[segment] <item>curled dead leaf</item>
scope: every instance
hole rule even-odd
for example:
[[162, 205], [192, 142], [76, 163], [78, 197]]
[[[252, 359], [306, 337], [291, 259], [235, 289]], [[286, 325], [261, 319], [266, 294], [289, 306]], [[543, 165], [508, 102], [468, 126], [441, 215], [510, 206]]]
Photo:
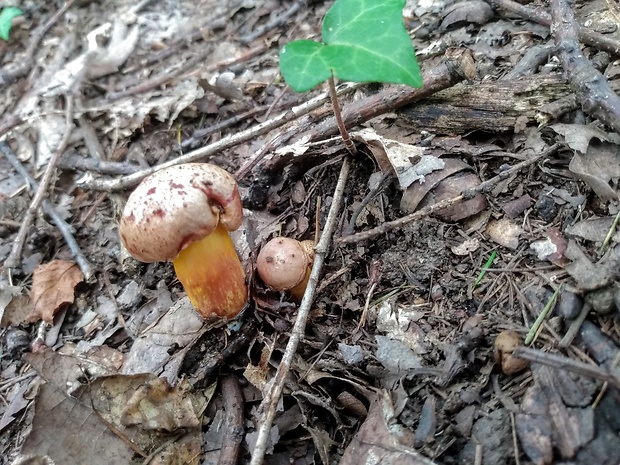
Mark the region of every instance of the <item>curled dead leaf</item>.
[[74, 287], [84, 279], [83, 275], [79, 268], [75, 263], [63, 260], [54, 260], [46, 264], [39, 265], [35, 270], [33, 274], [33, 282], [30, 297], [34, 307], [32, 313], [25, 319], [29, 322], [34, 322], [42, 319], [42, 320], [51, 325], [55, 314], [65, 305], [73, 303], [74, 299]]
[[[421, 208], [438, 203], [438, 202], [456, 197], [465, 190], [470, 189], [480, 184], [480, 180], [476, 174], [465, 171], [472, 168], [461, 160], [448, 158], [444, 159], [445, 165], [443, 169], [426, 175], [424, 183], [414, 182], [403, 194], [401, 201], [400, 208], [403, 213], [409, 214]], [[486, 208], [486, 198], [481, 194], [477, 194], [473, 198], [460, 202], [453, 206], [438, 211], [435, 216], [446, 222], [456, 222], [474, 215], [480, 212]]]

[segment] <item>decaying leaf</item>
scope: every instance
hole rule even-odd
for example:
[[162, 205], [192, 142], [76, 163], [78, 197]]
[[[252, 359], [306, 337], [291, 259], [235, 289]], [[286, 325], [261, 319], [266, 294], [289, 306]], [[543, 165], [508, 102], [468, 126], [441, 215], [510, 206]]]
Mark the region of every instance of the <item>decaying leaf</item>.
[[[573, 236], [598, 243], [602, 243], [611, 229], [614, 222], [614, 217], [603, 217], [599, 218], [588, 218], [566, 228], [566, 233]], [[612, 237], [612, 241], [616, 242], [620, 242], [620, 231], [617, 231]]]
[[489, 222], [486, 232], [487, 232], [492, 240], [500, 245], [514, 250], [518, 248], [519, 244], [519, 236], [523, 233], [523, 229], [521, 227], [509, 220], [504, 218], [505, 219], [496, 220]]
[[588, 257], [574, 240], [569, 240], [567, 248], [565, 252], [566, 257], [572, 261], [564, 268], [578, 284], [579, 288], [585, 291], [589, 291], [601, 288], [611, 284], [616, 279], [620, 278], [620, 247], [617, 246], [613, 248], [597, 263], [592, 263]]
[[[47, 455], [57, 463], [76, 464], [108, 465], [112, 463], [133, 464], [143, 463], [144, 458], [154, 450], [158, 449], [158, 464], [197, 464], [202, 444], [201, 417], [208, 399], [213, 393], [213, 389], [204, 393], [191, 390], [189, 383], [182, 383], [176, 387], [169, 386], [166, 381], [151, 374], [129, 375], [110, 374], [87, 381], [84, 376], [97, 369], [92, 360], [79, 357], [77, 352], [68, 356], [49, 350], [27, 356], [28, 360], [47, 381], [40, 388], [35, 400], [35, 413], [31, 431], [22, 449], [22, 454]], [[186, 432], [181, 438], [171, 441], [172, 436], [165, 432]], [[112, 373], [109, 368], [102, 372]]]
[[444, 17], [441, 26], [444, 29], [458, 23], [463, 23], [467, 24], [471, 23], [480, 24], [486, 24], [494, 15], [492, 8], [487, 2], [480, 0], [469, 0], [455, 3], [446, 8], [444, 12], [443, 11]]
[[616, 144], [620, 144], [620, 135], [613, 133], [607, 133], [597, 126], [593, 124], [588, 125], [572, 124], [566, 124], [558, 123], [550, 126], [555, 132], [563, 136], [567, 145], [572, 149], [583, 154], [587, 152], [589, 144], [593, 138], [597, 139], [602, 142], [611, 142]]
[[[458, 196], [465, 190], [474, 187], [480, 183], [478, 176], [464, 171], [472, 168], [458, 159], [446, 158], [444, 168], [426, 175], [424, 183], [415, 182], [408, 187], [403, 194], [401, 201], [400, 208], [403, 213], [412, 213], [418, 209]], [[439, 211], [434, 215], [446, 222], [456, 222], [474, 215], [480, 212], [486, 208], [486, 200], [483, 195], [479, 194], [468, 200], [462, 201], [455, 205]]]
[[125, 374], [152, 373], [165, 377], [170, 381], [176, 380], [177, 373], [185, 353], [184, 349], [199, 337], [205, 329], [204, 321], [198, 314], [187, 298], [183, 298], [176, 302], [165, 315], [160, 318], [157, 323], [152, 325], [134, 341], [121, 372]]
[[372, 129], [367, 128], [353, 134], [356, 139], [361, 140], [366, 144], [372, 152], [383, 173], [392, 173], [398, 179], [399, 185], [402, 190], [407, 189], [413, 182], [417, 181], [424, 182], [425, 176], [437, 170], [441, 170], [445, 164], [442, 159], [434, 156], [424, 154], [424, 148], [419, 147], [412, 145], [403, 143], [380, 136]]
[[17, 325], [25, 321], [32, 312], [32, 307], [31, 302], [28, 296], [24, 294], [24, 290], [19, 286], [0, 285], [0, 327], [7, 327]]
[[586, 183], [601, 199], [614, 201], [618, 199], [618, 180], [620, 177], [620, 147], [615, 144], [607, 142], [591, 142], [585, 154], [575, 153], [569, 165], [569, 169], [580, 179]]
[[381, 391], [376, 399], [371, 405], [366, 419], [341, 458], [340, 465], [367, 465], [379, 463], [397, 465], [434, 465], [434, 462], [421, 455], [412, 447], [413, 441], [412, 433], [398, 424], [391, 401], [389, 392]]
[[62, 260], [55, 260], [46, 264], [39, 265], [34, 271], [32, 288], [30, 297], [34, 307], [32, 314], [28, 316], [27, 321], [34, 322], [41, 319], [52, 326], [53, 319], [56, 312], [65, 305], [72, 303], [74, 300], [74, 287], [83, 280], [83, 275], [79, 268], [75, 263]]

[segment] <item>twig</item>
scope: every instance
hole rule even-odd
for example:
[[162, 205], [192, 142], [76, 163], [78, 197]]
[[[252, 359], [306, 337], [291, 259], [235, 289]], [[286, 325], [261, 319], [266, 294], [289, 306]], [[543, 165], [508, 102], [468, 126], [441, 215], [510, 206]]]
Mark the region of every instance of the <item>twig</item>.
[[[528, 20], [547, 26], [552, 25], [552, 17], [542, 7], [531, 7], [520, 4], [512, 0], [486, 0], [492, 7], [502, 9], [516, 14]], [[585, 44], [606, 52], [616, 55], [620, 55], [620, 41], [596, 32], [584, 27], [578, 26], [577, 29], [578, 38]]]
[[564, 369], [579, 374], [604, 381], [620, 390], [620, 379], [601, 367], [572, 359], [558, 354], [547, 353], [540, 350], [530, 348], [522, 346], [517, 346], [513, 351], [513, 355], [522, 359], [552, 367]]
[[234, 376], [224, 376], [221, 381], [221, 389], [226, 415], [226, 432], [220, 452], [218, 465], [237, 465], [244, 436], [244, 400], [239, 382]]
[[375, 290], [381, 279], [381, 273], [380, 264], [379, 260], [373, 260], [370, 265], [369, 272], [369, 289], [366, 298], [364, 307], [361, 315], [358, 324], [353, 332], [354, 335], [362, 328], [366, 325], [365, 324], [371, 300]]
[[592, 309], [591, 306], [588, 302], [584, 302], [583, 306], [580, 312], [577, 316], [571, 323], [568, 329], [563, 337], [558, 344], [560, 347], [565, 348], [571, 345], [574, 339], [581, 329], [582, 325], [590, 311]]
[[300, 341], [304, 334], [309, 313], [314, 299], [319, 278], [334, 232], [338, 219], [350, 168], [350, 160], [345, 156], [334, 193], [333, 198], [324, 229], [316, 248], [315, 258], [307, 288], [299, 307], [297, 317], [288, 343], [271, 385], [260, 406], [260, 412], [264, 416], [258, 429], [258, 433], [250, 465], [262, 465], [267, 446], [271, 428], [276, 411], [277, 406], [283, 390], [283, 386]]
[[553, 22], [551, 29], [554, 33], [555, 41], [563, 67], [566, 72], [569, 83], [584, 111], [593, 117], [598, 119], [615, 131], [620, 133], [620, 98], [613, 91], [603, 74], [596, 70], [592, 64], [582, 54], [577, 36], [577, 28], [572, 10], [565, 0], [551, 0], [550, 3]]
[[372, 239], [395, 229], [400, 228], [412, 222], [433, 214], [438, 211], [451, 206], [463, 200], [471, 198], [476, 194], [486, 192], [499, 182], [511, 176], [515, 173], [535, 163], [541, 159], [549, 156], [559, 149], [559, 144], [555, 144], [543, 152], [515, 165], [509, 169], [501, 172], [497, 175], [473, 188], [463, 191], [463, 193], [453, 198], [444, 200], [435, 204], [425, 207], [407, 216], [388, 222], [384, 223], [379, 226], [372, 229], [348, 236], [342, 237], [335, 241], [339, 244], [347, 244], [356, 243], [365, 240]]
[[79, 185], [84, 189], [100, 190], [111, 192], [125, 189], [137, 184], [147, 176], [159, 170], [184, 163], [195, 162], [221, 151], [251, 140], [285, 124], [323, 105], [330, 98], [326, 92], [308, 101], [295, 107], [285, 113], [246, 130], [231, 135], [211, 144], [159, 165], [116, 179], [97, 179], [84, 181]]
[[355, 156], [357, 153], [357, 149], [352, 140], [347, 130], [346, 125], [342, 118], [341, 110], [336, 90], [335, 79], [332, 73], [332, 76], [328, 80], [329, 94], [336, 123], [346, 149], [350, 154]]
[[73, 96], [70, 94], [66, 96], [65, 123], [65, 129], [61, 141], [49, 161], [45, 172], [41, 180], [39, 187], [34, 196], [28, 209], [25, 214], [19, 231], [15, 239], [10, 253], [4, 264], [6, 268], [15, 268], [21, 264], [21, 254], [28, 230], [37, 212], [43, 201], [55, 172], [57, 162], [67, 146], [73, 127]]
[[58, 168], [75, 171], [73, 170], [91, 171], [104, 174], [113, 175], [126, 175], [134, 173], [139, 169], [137, 165], [126, 162], [119, 162], [104, 160], [96, 158], [86, 158], [73, 150], [60, 160], [58, 164]]
[[388, 172], [382, 174], [381, 178], [362, 200], [359, 205], [352, 214], [348, 224], [343, 231], [343, 236], [354, 234], [357, 219], [361, 213], [372, 200], [392, 181], [392, 174]]
[[[52, 221], [63, 237], [81, 271], [88, 281], [93, 275], [93, 268], [91, 264], [83, 254], [76, 240], [73, 235], [72, 228], [67, 222], [65, 222], [48, 199], [44, 199], [41, 205], [42, 211], [51, 218]], [[2, 152], [17, 173], [21, 175], [28, 184], [31, 190], [35, 192], [39, 190], [39, 185], [30, 175], [10, 149], [6, 143], [0, 141], [0, 152]]]
[[31, 41], [25, 53], [25, 56], [19, 60], [18, 64], [12, 66], [0, 72], [0, 90], [13, 83], [19, 78], [28, 73], [34, 62], [34, 53], [38, 50], [40, 41], [49, 30], [62, 16], [74, 2], [74, 0], [68, 0], [52, 17], [48, 22], [37, 30], [32, 36]]

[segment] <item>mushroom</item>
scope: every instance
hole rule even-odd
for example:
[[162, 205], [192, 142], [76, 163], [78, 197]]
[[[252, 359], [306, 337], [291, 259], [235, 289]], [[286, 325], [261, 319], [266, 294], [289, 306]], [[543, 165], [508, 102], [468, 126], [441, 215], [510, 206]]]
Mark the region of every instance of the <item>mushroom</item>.
[[246, 305], [248, 297], [244, 271], [228, 232], [237, 229], [242, 223], [243, 217], [241, 201], [236, 181], [228, 172], [214, 165], [199, 163], [190, 163], [161, 170], [144, 179], [132, 193], [125, 206], [120, 223], [120, 237], [123, 245], [133, 257], [143, 262], [172, 261], [177, 276], [192, 303], [204, 318], [215, 316], [230, 318], [236, 316]]
[[257, 271], [264, 284], [270, 288], [279, 291], [289, 291], [295, 301], [300, 302], [303, 296], [310, 276], [312, 262], [314, 258], [314, 242], [309, 240], [301, 242], [287, 237], [276, 237], [263, 246], [257, 258]]

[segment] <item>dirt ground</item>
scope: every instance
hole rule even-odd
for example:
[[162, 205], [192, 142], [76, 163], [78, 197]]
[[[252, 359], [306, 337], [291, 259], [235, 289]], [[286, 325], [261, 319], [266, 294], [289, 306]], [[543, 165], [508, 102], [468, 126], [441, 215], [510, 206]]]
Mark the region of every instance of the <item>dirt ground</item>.
[[[0, 279], [0, 464], [387, 464], [393, 465], [468, 464], [620, 464], [620, 249], [618, 181], [620, 177], [620, 101], [613, 91], [620, 87], [620, 9], [613, 0], [409, 1], [402, 13], [424, 75], [424, 87], [339, 83], [340, 102], [358, 152], [352, 157], [338, 135], [325, 84], [299, 95], [285, 85], [278, 68], [278, 50], [293, 39], [320, 39], [321, 21], [332, 2], [306, 0], [98, 1], [15, 1], [24, 14], [14, 19], [9, 41], [0, 41], [0, 258], [4, 265]], [[244, 223], [232, 236], [249, 284], [249, 303], [238, 317], [227, 321], [201, 318], [188, 300], [171, 263], [140, 263], [120, 245], [119, 223], [126, 200], [137, 184], [158, 167], [208, 161], [236, 177], [244, 208]], [[266, 287], [255, 271], [256, 256], [268, 239], [280, 236], [315, 241], [317, 254], [302, 302]]]

